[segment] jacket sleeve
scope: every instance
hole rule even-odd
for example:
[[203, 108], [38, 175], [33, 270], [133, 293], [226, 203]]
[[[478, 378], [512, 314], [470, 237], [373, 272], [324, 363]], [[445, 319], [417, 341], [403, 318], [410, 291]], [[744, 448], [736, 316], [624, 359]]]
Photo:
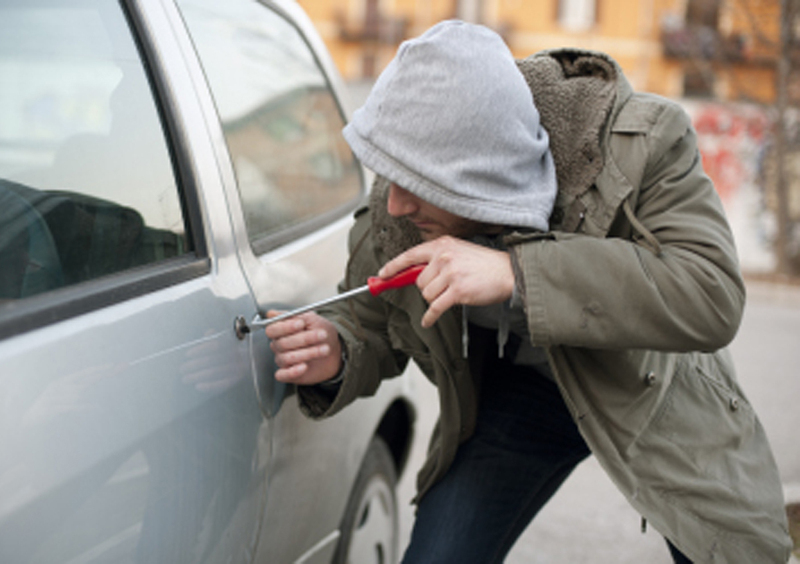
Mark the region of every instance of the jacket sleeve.
[[649, 349], [669, 351], [712, 351], [729, 344], [738, 329], [744, 305], [744, 286], [739, 270], [733, 239], [714, 185], [702, 169], [695, 133], [685, 112], [677, 105], [665, 102], [643, 134], [626, 136], [616, 147], [627, 154], [615, 155], [613, 142], [606, 159], [642, 159], [641, 179], [627, 178], [633, 185], [632, 197], [617, 211], [616, 222], [630, 222], [632, 236], [599, 238], [579, 233], [551, 233], [537, 240], [524, 242], [513, 248], [518, 271], [522, 276], [528, 322], [533, 344], [545, 346], [563, 345], [601, 349]]
[[[340, 302], [318, 311], [336, 326], [345, 351], [346, 359], [342, 382], [338, 389], [332, 392], [320, 386], [298, 386], [298, 394], [301, 409], [308, 417], [319, 418], [332, 416], [358, 398], [375, 394], [383, 378], [396, 376], [403, 371], [408, 361], [407, 356], [391, 347], [387, 331], [388, 303], [368, 295], [362, 295], [350, 299], [347, 303]], [[379, 265], [369, 240], [369, 213], [362, 213], [350, 233], [350, 257], [345, 278], [339, 285], [340, 293], [366, 283], [367, 278], [379, 270]]]

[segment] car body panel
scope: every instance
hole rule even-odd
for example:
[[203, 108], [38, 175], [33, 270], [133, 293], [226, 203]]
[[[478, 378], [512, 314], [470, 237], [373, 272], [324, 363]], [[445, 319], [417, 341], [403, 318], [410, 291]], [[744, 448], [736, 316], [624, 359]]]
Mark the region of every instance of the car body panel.
[[[0, 562], [328, 562], [339, 538], [338, 525], [369, 440], [392, 402], [402, 402], [412, 410], [409, 382], [402, 378], [384, 385], [375, 396], [321, 424], [301, 415], [293, 387], [275, 382], [273, 357], [263, 330], [238, 337], [233, 327], [238, 316], [248, 320], [265, 308], [298, 306], [334, 293], [343, 268], [349, 212], [256, 257], [249, 245], [235, 177], [209, 89], [176, 6], [168, 0], [125, 2], [151, 60], [164, 114], [169, 114], [180, 167], [188, 168], [192, 182], [184, 185], [198, 206], [191, 228], [201, 233], [208, 267], [186, 279], [53, 322], [43, 321], [0, 341]], [[147, 277], [162, 264], [29, 299], [34, 309], [49, 301], [66, 303], [99, 287]], [[278, 9], [292, 16], [318, 55], [332, 85], [340, 82], [314, 30], [295, 3], [279, 2]]]
[[[234, 475], [243, 456], [257, 461], [269, 453], [265, 446], [259, 451], [256, 431], [264, 425], [252, 391], [249, 342], [237, 340], [230, 327], [231, 312], [252, 303], [241, 278], [239, 299], [220, 298], [209, 276], [52, 326], [35, 335], [29, 334], [0, 343], [0, 361], [5, 375], [0, 380], [0, 396], [16, 401], [3, 409], [2, 488], [0, 495], [0, 549], [6, 562], [64, 562], [98, 549], [93, 539], [109, 537], [110, 514], [121, 524], [111, 537], [138, 526], [140, 538], [163, 527], [170, 514], [152, 509], [160, 504], [196, 502], [195, 515], [200, 520], [217, 490], [228, 487], [225, 497], [246, 505], [244, 476]], [[177, 538], [154, 540], [149, 549], [160, 557], [185, 548]], [[214, 471], [197, 472], [195, 466], [176, 464], [175, 448], [187, 449], [179, 456], [210, 464]], [[130, 488], [131, 503], [122, 503], [106, 491]], [[203, 521], [182, 524], [185, 535], [199, 534]], [[236, 448], [223, 443], [228, 436], [241, 439]], [[250, 507], [250, 521], [257, 522], [258, 507]], [[110, 545], [103, 552], [109, 556], [122, 547]], [[234, 284], [226, 280], [226, 294]], [[244, 442], [243, 432], [252, 436]], [[237, 417], [220, 417], [227, 412]], [[133, 472], [135, 480], [125, 480]]]

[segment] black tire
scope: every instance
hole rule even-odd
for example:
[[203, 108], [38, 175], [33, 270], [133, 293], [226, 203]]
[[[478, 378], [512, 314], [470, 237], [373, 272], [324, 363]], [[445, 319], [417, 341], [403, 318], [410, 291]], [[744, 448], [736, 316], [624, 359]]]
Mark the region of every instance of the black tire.
[[394, 564], [397, 560], [398, 530], [398, 516], [396, 494], [397, 477], [393, 459], [388, 447], [383, 439], [376, 436], [372, 440], [368, 448], [346, 508], [340, 527], [341, 535], [333, 560], [333, 564]]

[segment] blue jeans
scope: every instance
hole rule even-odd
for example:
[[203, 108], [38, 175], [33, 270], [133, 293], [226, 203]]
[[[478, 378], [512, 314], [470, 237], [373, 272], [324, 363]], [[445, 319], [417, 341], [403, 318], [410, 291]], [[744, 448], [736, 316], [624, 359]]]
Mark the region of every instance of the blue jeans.
[[[453, 564], [489, 564], [502, 562], [518, 537], [573, 470], [590, 452], [571, 418], [555, 383], [526, 367], [517, 367], [499, 360], [486, 371], [475, 434], [461, 446], [449, 471], [420, 501], [410, 543], [402, 564]], [[670, 549], [676, 564], [692, 564], [671, 544]]]

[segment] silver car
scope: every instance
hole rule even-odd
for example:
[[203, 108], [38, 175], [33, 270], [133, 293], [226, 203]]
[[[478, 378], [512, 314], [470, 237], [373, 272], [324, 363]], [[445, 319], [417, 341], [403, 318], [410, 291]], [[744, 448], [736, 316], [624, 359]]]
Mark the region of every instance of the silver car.
[[4, 563], [233, 563], [392, 562], [396, 556], [397, 514], [394, 488], [413, 437], [414, 403], [409, 379], [400, 377], [330, 420], [315, 423], [300, 414], [294, 388], [274, 381], [274, 364], [265, 333], [250, 326], [252, 318], [268, 309], [296, 307], [332, 295], [346, 260], [346, 238], [353, 211], [364, 201], [364, 173], [339, 133], [344, 123], [339, 81], [320, 39], [296, 3], [282, 0], [0, 0], [0, 561]]

